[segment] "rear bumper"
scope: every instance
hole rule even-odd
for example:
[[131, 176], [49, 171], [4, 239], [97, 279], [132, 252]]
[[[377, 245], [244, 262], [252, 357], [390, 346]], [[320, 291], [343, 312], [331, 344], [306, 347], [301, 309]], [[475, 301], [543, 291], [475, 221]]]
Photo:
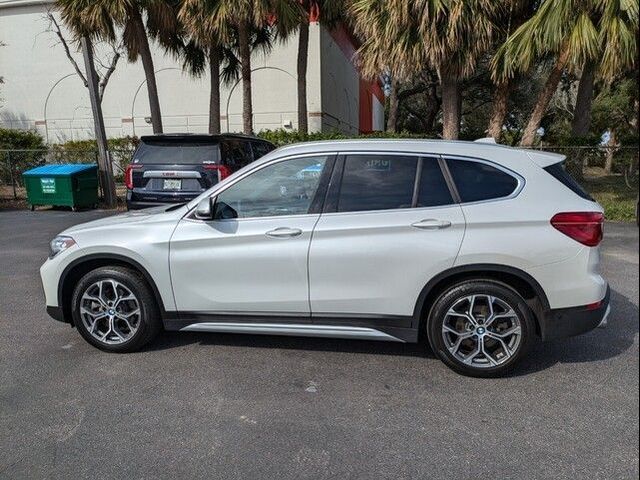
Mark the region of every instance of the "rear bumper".
[[540, 319], [540, 327], [542, 340], [547, 341], [579, 335], [592, 330], [599, 326], [604, 326], [607, 324], [610, 311], [610, 288], [607, 287], [606, 294], [597, 308], [589, 308], [586, 306], [548, 310]]
[[126, 198], [127, 208], [130, 210], [134, 210], [159, 206], [165, 204], [185, 203], [191, 201], [203, 192], [171, 193], [155, 192], [152, 194], [148, 192], [142, 194], [135, 191], [128, 190]]

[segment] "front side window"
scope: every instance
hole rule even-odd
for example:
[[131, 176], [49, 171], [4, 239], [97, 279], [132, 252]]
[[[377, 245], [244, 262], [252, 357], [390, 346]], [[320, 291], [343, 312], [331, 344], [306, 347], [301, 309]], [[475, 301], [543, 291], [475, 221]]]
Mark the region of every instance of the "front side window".
[[216, 200], [216, 211], [221, 218], [246, 218], [299, 215], [308, 213], [319, 186], [321, 176], [327, 162], [328, 156], [314, 156], [282, 161], [265, 167], [244, 178], [221, 193]]
[[418, 157], [414, 156], [386, 155], [348, 155], [345, 159], [344, 170], [338, 200], [337, 212], [347, 212], [411, 208], [417, 168]]
[[447, 164], [463, 203], [495, 199], [506, 197], [512, 194], [518, 186], [518, 180], [511, 175], [490, 165], [481, 162], [453, 159], [448, 159]]

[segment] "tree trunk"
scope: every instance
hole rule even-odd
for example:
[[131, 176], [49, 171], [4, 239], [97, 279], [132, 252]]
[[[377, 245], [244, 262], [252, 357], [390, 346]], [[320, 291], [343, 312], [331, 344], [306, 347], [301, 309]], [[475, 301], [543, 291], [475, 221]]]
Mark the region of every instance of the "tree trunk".
[[309, 22], [303, 19], [299, 29], [299, 37], [297, 63], [297, 90], [298, 112], [298, 131], [303, 134], [308, 134], [307, 96], [307, 72], [308, 58], [309, 36]]
[[494, 138], [498, 142], [500, 141], [508, 106], [508, 99], [511, 88], [511, 80], [506, 80], [496, 84], [493, 97], [492, 111], [487, 130], [487, 136]]
[[585, 137], [589, 133], [591, 117], [591, 111], [596, 65], [594, 61], [587, 61], [584, 66], [581, 76], [578, 88], [576, 102], [572, 124], [572, 136], [577, 137]]
[[132, 13], [132, 17], [140, 43], [140, 55], [142, 62], [146, 80], [153, 133], [163, 133], [162, 121], [154, 66], [146, 30], [139, 9], [133, 9]]
[[209, 134], [219, 134], [221, 130], [220, 121], [220, 53], [220, 48], [216, 46], [212, 46], [209, 51], [210, 84], [211, 86], [210, 93], [209, 116]]
[[427, 94], [426, 111], [424, 115], [424, 124], [426, 128], [426, 133], [433, 134], [435, 129], [434, 128], [435, 123], [439, 113], [441, 109], [441, 98], [437, 94], [437, 88], [435, 84], [433, 84], [428, 88]]
[[607, 145], [605, 160], [605, 165], [604, 169], [607, 174], [610, 175], [613, 169], [613, 165], [614, 155], [617, 148], [617, 142], [616, 131], [612, 128], [610, 131], [610, 136]]
[[94, 121], [94, 126], [98, 153], [99, 177], [105, 201], [108, 207], [112, 208], [116, 206], [117, 202], [117, 198], [113, 176], [113, 168], [110, 160], [104, 124], [104, 119], [98, 92], [98, 83], [94, 60], [92, 43], [88, 35], [81, 37], [81, 43], [85, 65], [87, 82]]
[[561, 52], [553, 67], [551, 72], [542, 90], [539, 95], [535, 106], [523, 134], [520, 144], [522, 146], [528, 147], [533, 145], [538, 128], [539, 129], [541, 122], [561, 79], [564, 68], [568, 60], [569, 52], [566, 45]]
[[441, 77], [442, 93], [443, 127], [442, 139], [457, 140], [459, 136], [461, 111], [461, 102], [460, 85], [459, 80], [455, 75], [443, 74]]
[[388, 117], [386, 127], [386, 131], [394, 133], [397, 131], [397, 125], [399, 104], [399, 100], [398, 93], [399, 83], [392, 79], [391, 82], [391, 86], [389, 98], [389, 104]]
[[249, 135], [253, 133], [252, 116], [252, 96], [251, 73], [251, 51], [249, 30], [249, 26], [247, 22], [242, 22], [238, 27], [239, 52], [241, 65], [242, 91], [243, 93], [243, 132]]

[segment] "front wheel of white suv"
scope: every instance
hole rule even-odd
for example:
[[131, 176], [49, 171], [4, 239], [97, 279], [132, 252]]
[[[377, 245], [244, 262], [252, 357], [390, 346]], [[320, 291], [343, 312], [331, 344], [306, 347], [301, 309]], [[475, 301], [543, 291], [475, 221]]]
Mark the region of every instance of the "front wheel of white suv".
[[113, 266], [98, 268], [84, 275], [75, 287], [72, 299], [72, 311], [74, 324], [83, 338], [96, 347], [109, 352], [129, 352], [137, 350], [150, 341], [162, 328], [157, 304], [150, 288], [139, 273], [126, 268]]
[[443, 292], [433, 305], [427, 323], [427, 332], [431, 346], [444, 363], [461, 374], [477, 377], [492, 377], [501, 376], [510, 371], [525, 354], [532, 341], [535, 330], [533, 315], [522, 297], [514, 290], [502, 283], [489, 280], [471, 280], [455, 285]]

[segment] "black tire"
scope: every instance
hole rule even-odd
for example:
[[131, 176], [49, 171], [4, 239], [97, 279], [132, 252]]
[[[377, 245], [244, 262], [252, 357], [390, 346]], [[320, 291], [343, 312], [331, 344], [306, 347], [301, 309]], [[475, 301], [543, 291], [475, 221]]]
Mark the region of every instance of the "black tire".
[[[162, 329], [162, 325], [158, 305], [152, 291], [142, 275], [135, 271], [124, 267], [111, 266], [98, 268], [84, 275], [75, 287], [72, 297], [72, 315], [74, 324], [85, 340], [99, 349], [110, 352], [123, 353], [137, 351], [153, 339]], [[128, 289], [134, 295], [139, 306], [140, 313], [138, 318], [137, 329], [130, 338], [121, 343], [111, 344], [100, 341], [91, 334], [82, 319], [80, 312], [81, 298], [92, 285], [102, 280], [114, 280]]]
[[[535, 322], [532, 312], [524, 300], [514, 289], [503, 283], [491, 280], [474, 279], [466, 281], [455, 285], [445, 290], [435, 302], [429, 314], [426, 327], [429, 342], [434, 352], [445, 364], [458, 373], [468, 376], [485, 378], [502, 376], [510, 372], [517, 363], [525, 356], [534, 338], [535, 330]], [[488, 303], [488, 296], [493, 297], [507, 304], [516, 313], [520, 328], [520, 335], [518, 340], [516, 336], [508, 338], [515, 342], [513, 350], [509, 350], [510, 357], [505, 360], [499, 358], [500, 354], [505, 357], [504, 348], [488, 335], [481, 337], [486, 340], [479, 341], [474, 332], [478, 332], [484, 322], [482, 314], [479, 318], [480, 323], [475, 329], [466, 319], [462, 319], [467, 329], [461, 332], [465, 334], [469, 333], [475, 336], [465, 341], [470, 345], [469, 349], [474, 350], [473, 345], [478, 347], [481, 342], [483, 347], [491, 343], [497, 351], [497, 355], [489, 355], [493, 361], [504, 363], [487, 366], [488, 356], [480, 353], [485, 364], [466, 364], [451, 352], [445, 342], [445, 335], [453, 341], [459, 338], [452, 334], [443, 332], [443, 324], [448, 317], [448, 322], [457, 317], [446, 315], [455, 305], [465, 305], [465, 299], [477, 295]], [[508, 319], [500, 322], [512, 322], [516, 319]], [[485, 328], [482, 332], [491, 332], [489, 328]], [[496, 329], [496, 320], [491, 327]]]

